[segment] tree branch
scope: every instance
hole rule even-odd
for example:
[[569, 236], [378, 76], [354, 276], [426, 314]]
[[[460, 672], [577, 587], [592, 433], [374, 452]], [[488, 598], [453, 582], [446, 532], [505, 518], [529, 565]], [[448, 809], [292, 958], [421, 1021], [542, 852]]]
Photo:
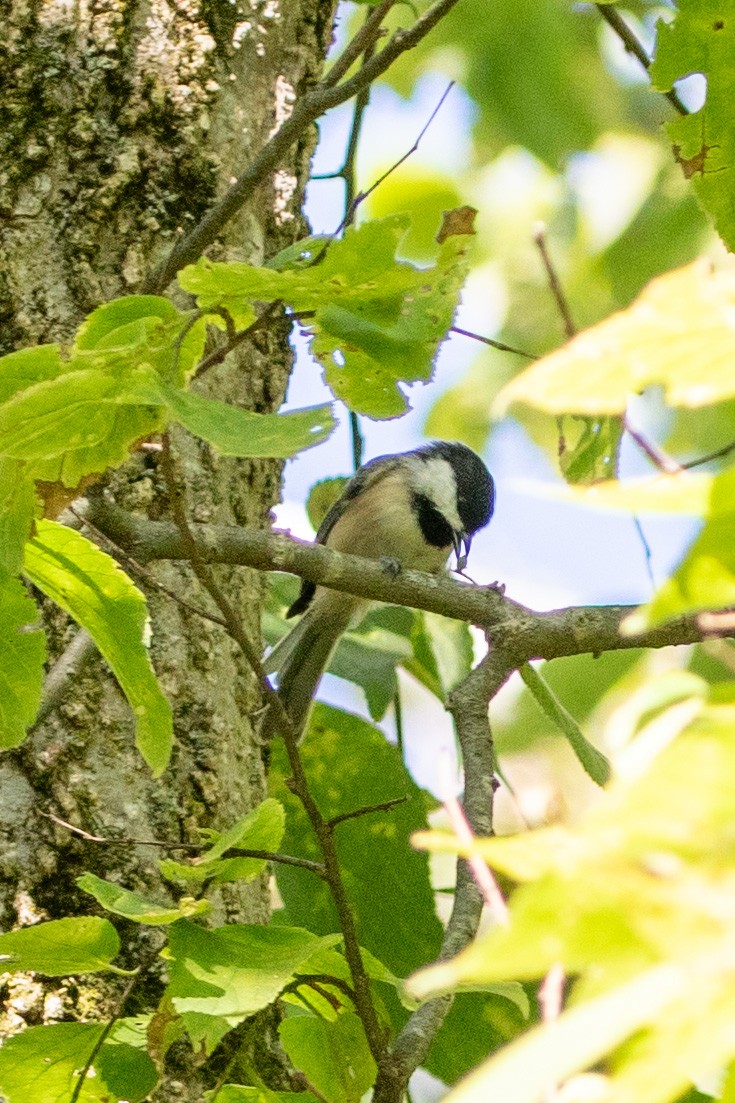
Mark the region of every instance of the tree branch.
[[[463, 802], [465, 814], [473, 834], [485, 837], [491, 835], [494, 786], [494, 751], [488, 719], [487, 703], [500, 689], [514, 668], [513, 658], [500, 650], [490, 652], [450, 696], [447, 707], [453, 717], [463, 756], [465, 787]], [[453, 1002], [451, 994], [428, 1000], [414, 1012], [396, 1039], [391, 1051], [382, 1064], [374, 1090], [373, 1103], [400, 1103], [411, 1075], [427, 1056], [429, 1049]], [[459, 860], [453, 907], [437, 961], [447, 961], [469, 945], [477, 932], [483, 905], [482, 895], [466, 862]]]
[[[161, 294], [181, 268], [197, 259], [250, 198], [269, 173], [275, 170], [298, 138], [326, 111], [352, 98], [382, 75], [403, 54], [417, 45], [460, 0], [437, 0], [409, 29], [397, 31], [382, 49], [369, 59], [353, 77], [335, 85], [329, 83], [331, 76], [340, 64], [338, 59], [327, 78], [303, 95], [295, 104], [291, 115], [254, 158], [226, 193], [188, 234], [176, 244], [168, 256], [144, 283], [142, 290], [144, 294]], [[366, 40], [358, 52], [362, 52], [367, 44]]]
[[[648, 73], [651, 65], [651, 61], [645, 49], [632, 30], [614, 7], [607, 3], [597, 3], [595, 6], [602, 17], [619, 37], [627, 52], [634, 56]], [[664, 93], [665, 96], [680, 115], [684, 116], [690, 114], [689, 110], [681, 100], [675, 88]]]
[[[621, 635], [620, 625], [636, 606], [578, 606], [538, 613], [500, 594], [497, 586], [479, 586], [442, 576], [407, 570], [394, 577], [391, 565], [338, 552], [282, 534], [234, 527], [190, 524], [202, 562], [245, 566], [262, 570], [284, 571], [336, 590], [379, 601], [427, 610], [484, 627], [491, 641], [511, 657], [515, 668], [528, 660], [643, 647], [659, 647], [700, 642], [705, 636], [695, 616], [681, 617], [635, 636]], [[175, 524], [141, 520], [97, 497], [89, 500], [87, 509], [92, 523], [142, 563], [157, 559], [189, 559], [188, 551]]]

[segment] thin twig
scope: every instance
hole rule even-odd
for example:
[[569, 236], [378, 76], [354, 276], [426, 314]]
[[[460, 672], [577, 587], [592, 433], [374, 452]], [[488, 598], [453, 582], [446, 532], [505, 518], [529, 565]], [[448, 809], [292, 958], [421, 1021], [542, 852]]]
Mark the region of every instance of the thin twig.
[[85, 526], [90, 530], [113, 551], [115, 557], [125, 563], [152, 587], [171, 599], [177, 604], [200, 617], [216, 624], [222, 627], [226, 627], [225, 621], [220, 617], [185, 600], [158, 580], [146, 567], [136, 561], [134, 557], [118, 545], [73, 506], [69, 506], [69, 511]]
[[317, 974], [303, 974], [297, 973], [295, 978], [284, 990], [294, 989], [305, 984], [313, 987], [319, 984], [325, 985], [329, 985], [336, 988], [344, 994], [354, 1003], [355, 1001], [355, 993], [352, 987], [345, 981], [330, 974], [323, 973]]
[[[40, 810], [41, 815], [87, 841], [107, 845], [144, 846], [172, 850], [183, 850], [196, 853], [209, 849], [209, 844], [188, 843], [166, 840], [144, 839], [133, 837], [110, 838], [94, 835], [66, 821], [52, 813]], [[235, 846], [224, 852], [221, 858], [238, 857], [261, 859], [271, 862], [303, 868], [323, 878], [326, 874], [323, 865], [310, 860], [266, 850], [239, 847]]]
[[653, 568], [653, 559], [651, 547], [638, 515], [633, 514], [632, 518], [635, 529], [644, 551], [644, 560], [648, 577], [652, 590], [656, 589], [656, 583]]
[[398, 806], [408, 801], [408, 796], [403, 796], [377, 804], [362, 807], [336, 816], [327, 821], [329, 827], [332, 828], [343, 822], [381, 811], [389, 811]]
[[459, 1], [457, 0], [436, 0], [410, 28], [395, 32], [383, 48], [352, 77], [332, 86], [324, 82], [316, 85], [297, 100], [290, 116], [254, 158], [222, 198], [214, 204], [196, 226], [177, 243], [168, 256], [145, 282], [142, 289], [144, 293], [162, 293], [180, 269], [198, 258], [251, 197], [256, 189], [270, 173], [276, 169], [291, 147], [321, 115], [330, 109], [349, 100], [387, 71], [402, 54], [418, 45]]
[[381, 31], [380, 23], [398, 0], [383, 0], [368, 11], [365, 22], [352, 39], [345, 47], [341, 55], [331, 67], [323, 82], [324, 87], [334, 87], [346, 74], [359, 57], [367, 52], [372, 53]]
[[499, 341], [475, 333], [456, 326], [452, 326], [449, 331], [461, 335], [502, 351], [513, 353], [524, 357], [531, 360], [535, 360], [539, 359], [538, 354], [533, 354], [516, 348]]
[[255, 333], [264, 328], [272, 319], [277, 310], [283, 305], [283, 301], [279, 299], [270, 302], [256, 319], [245, 329], [228, 335], [228, 342], [222, 347], [215, 350], [200, 362], [192, 378], [198, 379], [211, 368], [223, 362], [227, 356], [237, 347], [252, 337]]
[[570, 308], [548, 249], [546, 239], [546, 226], [542, 223], [538, 223], [534, 231], [533, 238], [539, 251], [548, 281], [549, 287], [555, 300], [562, 319], [566, 337], [570, 340], [577, 334], [577, 328], [572, 317]]
[[735, 441], [693, 460], [680, 464], [682, 470], [688, 470], [723, 457], [735, 450]]
[[[626, 50], [636, 58], [647, 72], [650, 70], [651, 60], [643, 46], [632, 30], [612, 4], [598, 3], [595, 6], [600, 14], [621, 40]], [[681, 100], [676, 90], [672, 89], [663, 93], [678, 113], [683, 116], [690, 114], [689, 110]]]
[[632, 425], [627, 413], [623, 419], [623, 426], [625, 430], [655, 466], [659, 470], [667, 474], [681, 474], [684, 469], [677, 461], [657, 445], [646, 438], [636, 427]]
[[118, 1001], [110, 1021], [105, 1024], [86, 1061], [79, 1073], [68, 1103], [78, 1103], [88, 1075], [93, 1066], [95, 1060], [116, 1024], [121, 1017], [126, 1003], [137, 984], [147, 972], [160, 953], [160, 946], [147, 956], [126, 985]]
[[332, 826], [324, 819], [311, 793], [298, 746], [298, 739], [293, 726], [283, 729], [283, 736], [292, 776], [291, 789], [299, 799], [310, 821], [323, 855], [326, 877], [337, 913], [344, 944], [344, 951], [352, 979], [355, 1009], [362, 1022], [368, 1046], [376, 1064], [380, 1065], [386, 1051], [386, 1041], [373, 1004], [370, 988], [370, 981], [364, 966], [353, 913], [345, 889], [337, 854]]
[[436, 117], [453, 87], [455, 83], [452, 79], [449, 83], [411, 147], [363, 192], [357, 194], [350, 205], [341, 224], [338, 228], [337, 234], [351, 222], [358, 207], [387, 179], [410, 157], [418, 150], [420, 143]]

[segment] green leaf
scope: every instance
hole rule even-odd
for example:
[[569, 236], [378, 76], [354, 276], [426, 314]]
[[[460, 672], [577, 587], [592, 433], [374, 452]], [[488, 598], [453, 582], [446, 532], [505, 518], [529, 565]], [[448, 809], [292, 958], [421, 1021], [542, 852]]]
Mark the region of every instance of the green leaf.
[[400, 660], [409, 658], [411, 654], [410, 643], [402, 636], [373, 626], [364, 631], [346, 634], [341, 640], [338, 648], [329, 665], [329, 672], [357, 684], [364, 690], [371, 717], [375, 720], [381, 719], [395, 696], [398, 686], [396, 675], [396, 665]]
[[[138, 1103], [149, 1098], [158, 1081], [158, 1074], [152, 1058], [139, 1047], [115, 1041], [115, 1030], [109, 1041], [104, 1044], [94, 1062], [95, 1071], [113, 1094], [119, 1097], [122, 1103]], [[81, 1098], [82, 1102], [86, 1098], [83, 1092]], [[108, 1103], [106, 1098], [102, 1103]]]
[[0, 458], [0, 572], [6, 572], [11, 575], [17, 575], [22, 569], [24, 546], [29, 535], [35, 510], [35, 494], [32, 480], [28, 477], [23, 464], [12, 460]]
[[143, 319], [159, 320], [167, 322], [183, 317], [169, 300], [158, 296], [133, 295], [119, 298], [103, 304], [86, 317], [76, 333], [74, 345], [76, 350], [92, 350], [110, 346], [110, 337], [118, 330]]
[[173, 737], [172, 710], [156, 679], [144, 640], [147, 615], [145, 598], [113, 560], [79, 533], [50, 521], [38, 521], [36, 536], [26, 546], [25, 572], [34, 584], [72, 616], [91, 636], [115, 675], [132, 708], [136, 725], [136, 744], [155, 776], [159, 776], [169, 761]]
[[161, 412], [141, 405], [137, 390], [141, 384], [157, 377], [151, 368], [141, 368], [118, 377], [93, 368], [64, 373], [57, 378], [31, 386], [0, 406], [0, 455], [30, 462], [33, 477], [47, 481], [62, 481], [67, 487], [76, 487], [85, 475], [102, 471], [126, 458], [134, 442], [163, 426]]
[[706, 509], [707, 520], [702, 530], [686, 552], [673, 573], [656, 592], [651, 601], [627, 618], [622, 627], [622, 632], [633, 634], [681, 615], [708, 610], [727, 609], [735, 600], [735, 469], [714, 477], [710, 485], [710, 497]]
[[0, 572], [0, 748], [12, 748], [23, 742], [27, 728], [37, 715], [42, 693], [43, 668], [46, 652], [44, 632], [31, 628], [38, 622], [39, 612], [21, 582]]
[[325, 378], [335, 394], [353, 410], [377, 418], [391, 418], [403, 412], [407, 404], [398, 382], [428, 381], [431, 377], [438, 350], [452, 323], [461, 287], [466, 277], [468, 238], [452, 236], [443, 243], [436, 268], [416, 272], [415, 287], [400, 298], [389, 300], [385, 297], [351, 304], [330, 303], [316, 313], [312, 352], [325, 368]]
[[665, 1015], [673, 998], [681, 995], [685, 977], [681, 971], [661, 966], [647, 971], [614, 991], [566, 1012], [556, 1021], [528, 1032], [480, 1067], [445, 1098], [448, 1103], [485, 1103], [489, 1099], [513, 1099], [513, 1103], [540, 1103], [548, 1096], [549, 1084], [563, 1083], [572, 1073], [590, 1066], [612, 1048], [642, 1027]]
[[528, 998], [523, 987], [512, 981], [508, 986], [499, 986], [499, 991], [490, 990], [486, 993], [457, 993], [449, 1012], [432, 1044], [424, 1065], [427, 1070], [447, 1084], [454, 1083], [527, 1027], [530, 1010]]
[[650, 71], [654, 87], [668, 91], [679, 78], [701, 72], [706, 78], [706, 102], [700, 110], [668, 122], [666, 128], [673, 144], [675, 156], [687, 180], [692, 180], [698, 198], [713, 220], [720, 235], [731, 250], [735, 247], [735, 227], [731, 199], [734, 185], [735, 139], [732, 128], [731, 107], [735, 90], [735, 66], [732, 61], [735, 38], [731, 8], [727, 0], [679, 0], [677, 15], [671, 23], [658, 22], [655, 59]]
[[14, 395], [42, 381], [54, 379], [68, 369], [61, 358], [59, 345], [50, 344], [22, 349], [0, 357], [0, 403], [4, 403]]
[[67, 917], [0, 935], [0, 959], [7, 957], [2, 963], [4, 971], [32, 970], [50, 976], [92, 972], [108, 969], [112, 960], [120, 951], [120, 941], [114, 927], [108, 920], [95, 917]]
[[535, 668], [526, 662], [520, 668], [519, 672], [524, 682], [544, 712], [568, 741], [583, 768], [591, 779], [602, 787], [610, 780], [611, 770], [609, 759], [587, 740], [578, 724], [557, 698]]
[[208, 931], [184, 919], [170, 927], [169, 944], [170, 963], [168, 995], [184, 1020], [193, 1042], [204, 1041], [209, 1051], [233, 1026], [271, 1003], [294, 976], [301, 963], [321, 947], [330, 947], [340, 939], [337, 934], [322, 939], [303, 929], [283, 926], [232, 925]]
[[180, 900], [177, 907], [172, 907], [149, 900], [142, 895], [100, 878], [90, 873], [86, 873], [76, 879], [77, 886], [94, 897], [102, 907], [106, 910], [136, 922], [151, 925], [162, 925], [171, 923], [177, 920], [205, 914], [210, 910], [210, 906], [206, 900], [195, 900], [185, 897]]
[[[216, 1103], [317, 1103], [316, 1098], [310, 1092], [274, 1092], [264, 1087], [258, 1087], [229, 1084], [224, 1084], [216, 1092]], [[214, 1102], [215, 1092], [204, 1092], [205, 1100]]]
[[467, 237], [451, 236], [442, 244], [436, 268], [421, 270], [395, 259], [395, 251], [408, 225], [405, 216], [394, 216], [347, 229], [342, 239], [331, 242], [317, 265], [279, 272], [236, 263], [216, 264], [203, 259], [179, 273], [181, 287], [195, 295], [201, 309], [224, 308], [238, 321], [250, 302], [283, 300], [296, 314], [315, 313], [307, 322], [313, 334], [312, 351], [325, 367], [326, 379], [336, 395], [352, 408], [376, 417], [393, 417], [407, 408], [399, 383], [430, 379], [439, 345], [451, 324], [466, 271]]
[[360, 1019], [353, 1012], [343, 1012], [332, 1022], [310, 1016], [302, 1016], [285, 1019], [279, 1026], [279, 1033], [283, 1047], [293, 1064], [328, 1103], [357, 1103], [374, 1083], [377, 1067], [371, 1055]]
[[[362, 720], [317, 703], [308, 733], [300, 748], [313, 797], [326, 818], [406, 795], [410, 799], [389, 811], [377, 812], [341, 823], [336, 830], [339, 857], [349, 899], [355, 913], [360, 942], [396, 975], [403, 976], [437, 955], [442, 932], [436, 915], [425, 856], [415, 852], [407, 843], [413, 832], [425, 826], [429, 799], [411, 780], [396, 748], [387, 743], [382, 733]], [[307, 871], [283, 865], [275, 871], [287, 922], [307, 920], [311, 929], [323, 934], [340, 929], [327, 885]], [[283, 782], [291, 772], [280, 740], [272, 748], [271, 790], [287, 809], [286, 832], [283, 844], [285, 852], [319, 861], [322, 855], [302, 807]]]
[[224, 455], [287, 458], [326, 439], [334, 429], [335, 423], [329, 404], [285, 413], [263, 414], [251, 412], [214, 399], [210, 399], [196, 393], [166, 388], [167, 405], [173, 416], [191, 432], [212, 444]]
[[280, 846], [285, 828], [285, 812], [283, 807], [276, 799], [268, 798], [226, 831], [216, 836], [216, 841], [212, 847], [189, 864], [166, 860], [159, 863], [161, 871], [167, 880], [222, 883], [237, 880], [251, 880], [262, 873], [267, 864], [267, 859], [243, 857], [221, 858], [230, 848], [238, 848], [276, 852]]
[[582, 419], [580, 433], [574, 447], [567, 447], [563, 436], [564, 446], [559, 455], [559, 466], [567, 482], [574, 484], [591, 484], [603, 479], [608, 479], [616, 475], [618, 466], [618, 455], [623, 429], [621, 418], [604, 418], [602, 419]]
[[615, 314], [573, 338], [567, 345], [530, 365], [500, 392], [495, 405], [496, 414], [502, 414], [516, 401], [552, 414], [573, 413], [586, 416], [622, 414], [631, 395], [657, 383], [664, 387], [666, 399], [671, 405], [696, 408], [722, 401], [735, 396], [735, 374], [730, 370], [735, 351], [735, 333], [730, 321], [735, 299], [735, 272], [728, 269], [714, 273], [703, 261], [653, 279], [628, 309]]
[[[59, 1023], [54, 1025], [33, 1027], [6, 1039], [0, 1053], [0, 1089], [8, 1103], [66, 1103], [77, 1085], [79, 1076], [104, 1029], [104, 1024]], [[123, 1043], [106, 1042], [97, 1056], [79, 1096], [80, 1103], [111, 1103], [125, 1100], [129, 1103], [141, 1103], [153, 1089], [157, 1080], [155, 1066], [146, 1053]]]
[[[584, 725], [609, 690], [623, 680], [636, 667], [645, 653], [638, 648], [629, 651], [607, 652], [597, 657], [583, 655], [558, 659], [540, 666], [544, 680], [574, 718], [578, 725]], [[539, 743], [558, 736], [547, 717], [527, 688], [523, 686], [511, 709], [495, 717], [493, 726], [497, 752], [500, 756], [527, 752], [538, 748]]]
[[411, 636], [413, 656], [402, 663], [405, 669], [444, 703], [449, 692], [470, 672], [473, 661], [473, 646], [469, 627], [465, 623], [448, 619], [436, 614], [421, 612], [415, 614]]
[[168, 299], [155, 296], [127, 296], [104, 304], [87, 317], [77, 333], [72, 353], [73, 359], [105, 371], [113, 371], [119, 375], [135, 367], [153, 369], [160, 379], [181, 385], [190, 374], [203, 354], [208, 320], [179, 312]]
[[349, 477], [343, 476], [336, 476], [320, 480], [311, 487], [306, 504], [306, 510], [311, 526], [317, 531], [330, 509], [340, 497], [349, 481]]

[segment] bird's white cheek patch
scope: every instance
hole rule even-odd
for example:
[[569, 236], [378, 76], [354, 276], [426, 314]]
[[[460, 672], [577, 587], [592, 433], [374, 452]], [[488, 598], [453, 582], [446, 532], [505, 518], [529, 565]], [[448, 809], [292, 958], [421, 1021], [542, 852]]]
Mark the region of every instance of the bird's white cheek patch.
[[461, 531], [463, 526], [457, 510], [457, 489], [454, 471], [445, 458], [433, 457], [427, 460], [417, 459], [414, 471], [415, 487], [417, 492], [429, 498], [455, 531]]

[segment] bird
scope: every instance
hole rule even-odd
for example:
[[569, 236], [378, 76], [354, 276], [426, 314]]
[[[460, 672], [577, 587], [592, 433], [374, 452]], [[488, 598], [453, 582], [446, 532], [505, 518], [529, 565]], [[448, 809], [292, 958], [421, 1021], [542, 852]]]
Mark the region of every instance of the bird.
[[[323, 520], [316, 534], [316, 542], [332, 549], [390, 562], [393, 566], [436, 573], [442, 570], [453, 550], [457, 556], [457, 571], [464, 572], [473, 536], [490, 521], [495, 505], [495, 482], [481, 458], [471, 448], [457, 441], [434, 441], [407, 452], [375, 457], [357, 470]], [[275, 645], [264, 661], [265, 670], [277, 677], [277, 692], [299, 738], [306, 729], [315, 692], [343, 633], [364, 618], [374, 602], [303, 580], [299, 595], [287, 611], [287, 619], [303, 613], [301, 621]]]

